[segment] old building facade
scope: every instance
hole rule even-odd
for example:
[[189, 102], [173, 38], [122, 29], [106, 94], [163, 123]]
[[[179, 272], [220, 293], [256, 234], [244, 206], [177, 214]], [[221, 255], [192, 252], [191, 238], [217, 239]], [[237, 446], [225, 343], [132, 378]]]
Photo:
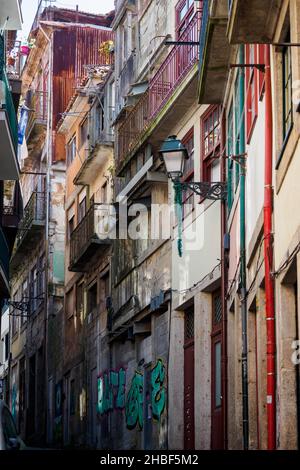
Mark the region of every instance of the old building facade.
[[[37, 14], [31, 33], [31, 49], [21, 77], [24, 102], [20, 110], [19, 135], [23, 124], [26, 134], [21, 149], [21, 186], [25, 207], [10, 262], [11, 278], [10, 312], [6, 307], [0, 336], [4, 339], [2, 373], [9, 376], [6, 394], [22, 434], [30, 440], [54, 446], [108, 449], [236, 449], [297, 449], [299, 445], [299, 224], [297, 211], [299, 131], [299, 23], [300, 0], [171, 0], [115, 0], [115, 11], [102, 16], [51, 7]], [[161, 150], [164, 144], [180, 140], [185, 149], [185, 165], [179, 180], [167, 174]], [[17, 184], [4, 184], [4, 197], [21, 202]]]
[[18, 132], [17, 115], [21, 89], [21, 83], [19, 75], [11, 71], [9, 61], [11, 51], [16, 41], [17, 31], [22, 28], [22, 21], [21, 4], [18, 0], [0, 5], [0, 22], [1, 26], [0, 37], [0, 140], [1, 144], [0, 159], [0, 334], [1, 338], [0, 347], [0, 398], [9, 402], [9, 374], [10, 352], [9, 321], [9, 313], [8, 302], [10, 295], [9, 261], [17, 232], [18, 223], [22, 214], [22, 199], [19, 184], [20, 169], [18, 155]]
[[[85, 74], [84, 64], [96, 62], [99, 52], [100, 43], [109, 38], [109, 17], [77, 13], [72, 11], [49, 7], [37, 12], [30, 35], [32, 46], [22, 72], [22, 93], [24, 101], [21, 111], [21, 126], [25, 127], [21, 153], [21, 166], [22, 172], [21, 185], [25, 208], [19, 227], [10, 265], [11, 273], [11, 296], [13, 303], [11, 310], [11, 342], [10, 393], [11, 406], [21, 435], [30, 443], [52, 442], [54, 438], [62, 442], [62, 429], [60, 407], [55, 395], [63, 378], [64, 276], [64, 256], [65, 222], [64, 211], [66, 170], [64, 139], [55, 129], [70, 100]], [[88, 48], [92, 40], [95, 47]]]

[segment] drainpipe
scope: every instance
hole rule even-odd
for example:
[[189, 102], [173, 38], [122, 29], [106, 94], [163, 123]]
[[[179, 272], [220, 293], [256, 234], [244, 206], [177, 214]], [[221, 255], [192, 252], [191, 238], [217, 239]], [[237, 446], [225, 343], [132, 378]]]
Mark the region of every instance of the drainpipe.
[[[246, 275], [246, 256], [245, 201], [245, 177], [246, 175], [245, 160], [244, 158], [240, 160], [240, 281], [241, 303], [242, 340], [242, 400], [243, 434], [243, 446], [244, 450], [248, 450], [249, 444], [249, 427], [248, 404], [248, 349], [247, 326], [247, 298]], [[239, 116], [242, 117], [244, 113], [245, 93], [244, 89], [245, 85], [244, 69], [241, 67], [239, 74]], [[240, 127], [239, 143], [238, 154], [245, 154], [245, 132], [244, 117]], [[240, 46], [239, 55], [239, 61], [242, 65], [244, 62], [244, 46]]]
[[[227, 383], [228, 379], [227, 374], [227, 362], [228, 364], [227, 355], [227, 305], [226, 296], [228, 285], [228, 254], [224, 246], [224, 237], [227, 231], [226, 217], [227, 213], [226, 208], [227, 200], [222, 200], [221, 203], [221, 283], [222, 305], [222, 398], [222, 411], [223, 437], [224, 435], [223, 447], [226, 451], [228, 447], [227, 430]], [[222, 149], [226, 148], [226, 122], [224, 108], [221, 114], [222, 118], [221, 123], [221, 147]], [[221, 175], [221, 181], [226, 183], [226, 162], [225, 158], [221, 158], [221, 167], [220, 171]]]
[[264, 255], [265, 277], [266, 313], [267, 349], [267, 420], [268, 442], [268, 450], [272, 450], [276, 449], [276, 412], [275, 393], [276, 389], [275, 378], [276, 377], [275, 370], [275, 318], [274, 295], [274, 281], [272, 277], [273, 256], [272, 235], [272, 203], [273, 199], [272, 178], [272, 133], [273, 129], [272, 114], [272, 98], [271, 81], [270, 58], [270, 46], [265, 46], [265, 177], [264, 200]]
[[46, 443], [48, 440], [48, 371], [49, 367], [48, 362], [48, 332], [49, 310], [50, 297], [49, 294], [49, 259], [50, 255], [49, 234], [50, 212], [50, 205], [51, 201], [50, 192], [50, 176], [52, 160], [52, 108], [51, 104], [52, 92], [53, 58], [52, 50], [53, 50], [52, 40], [46, 33], [41, 24], [39, 24], [39, 28], [45, 37], [49, 45], [49, 63], [47, 93], [47, 129], [46, 152], [46, 180], [45, 223], [45, 309], [44, 330], [45, 346], [44, 350], [45, 358], [45, 400], [46, 404], [45, 423], [45, 433]]

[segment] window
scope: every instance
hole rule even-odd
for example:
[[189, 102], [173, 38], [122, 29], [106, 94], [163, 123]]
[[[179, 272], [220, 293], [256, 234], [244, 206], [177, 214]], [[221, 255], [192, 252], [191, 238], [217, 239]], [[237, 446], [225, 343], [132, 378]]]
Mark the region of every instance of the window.
[[213, 296], [213, 326], [220, 326], [222, 321], [222, 299], [221, 294], [218, 290]]
[[[15, 308], [13, 308], [11, 314], [12, 312], [12, 336], [14, 336], [17, 334], [19, 326], [19, 311]], [[20, 300], [19, 290], [14, 294], [13, 299], [13, 301], [17, 301]]]
[[[246, 67], [246, 84], [245, 82], [246, 89], [246, 112], [247, 120], [246, 122], [247, 126], [246, 130], [247, 134], [247, 143], [249, 143], [252, 135], [258, 112], [258, 87], [257, 83], [258, 77], [258, 69], [254, 67]], [[246, 45], [246, 64], [257, 64], [257, 45]]]
[[[228, 157], [232, 156], [234, 153], [234, 130], [233, 107], [233, 102], [230, 107], [227, 119], [227, 153]], [[228, 158], [227, 163], [227, 170], [228, 192], [228, 204], [229, 210], [231, 209], [233, 202], [235, 187], [235, 182], [234, 161]]]
[[103, 203], [107, 203], [108, 201], [108, 185], [107, 181], [102, 185], [101, 190], [101, 202]]
[[70, 165], [73, 161], [75, 159], [76, 153], [76, 136], [74, 135], [67, 145], [67, 165]]
[[89, 149], [89, 123], [88, 118], [89, 117], [85, 118], [80, 127], [80, 148], [82, 152], [83, 158], [87, 158]]
[[[22, 301], [27, 302], [28, 300], [29, 295], [28, 288], [28, 284], [27, 279], [23, 282], [22, 287]], [[21, 315], [20, 320], [21, 326], [25, 323], [27, 319], [26, 314], [27, 316], [27, 312], [26, 311], [24, 312], [20, 312]]]
[[68, 239], [70, 242], [71, 235], [74, 229], [75, 225], [75, 219], [74, 215], [69, 219], [68, 224]]
[[83, 315], [84, 303], [84, 297], [83, 282], [80, 283], [76, 285], [76, 312], [77, 316], [81, 317]]
[[33, 269], [31, 271], [31, 287], [30, 289], [31, 293], [30, 298], [31, 296], [31, 306], [30, 310], [31, 312], [35, 312], [37, 308], [38, 303], [37, 299], [38, 295], [38, 274], [37, 265], [35, 265]]
[[[241, 91], [241, 86], [244, 90], [244, 83], [243, 76], [238, 72], [234, 86], [234, 91], [232, 101], [230, 105], [227, 117], [227, 156], [237, 156], [243, 154], [245, 151], [245, 129], [244, 106], [244, 102], [242, 102], [244, 95]], [[227, 160], [228, 201], [229, 212], [233, 203], [235, 191], [236, 191], [239, 183], [240, 169], [240, 164], [229, 158]]]
[[[282, 53], [282, 72], [283, 94], [283, 141], [285, 140], [289, 132], [293, 122], [292, 97], [292, 76], [291, 53], [291, 47], [284, 47]], [[286, 42], [290, 42], [290, 34], [287, 35]]]
[[106, 300], [107, 298], [110, 294], [110, 278], [109, 271], [106, 272], [100, 276], [100, 310], [101, 312], [105, 310], [106, 308]]
[[43, 301], [43, 297], [45, 293], [45, 255], [42, 255], [39, 260], [38, 263], [38, 278], [37, 293], [38, 298], [37, 301], [40, 305]]
[[[185, 146], [187, 150], [189, 155], [189, 159], [185, 161], [184, 173], [182, 178], [182, 182], [189, 182], [194, 181], [194, 129], [192, 128], [182, 140], [182, 142]], [[191, 188], [183, 191], [182, 195], [183, 211], [183, 219], [193, 210], [194, 206], [194, 194]]]
[[88, 143], [88, 118], [85, 118], [81, 125], [80, 126], [80, 148], [84, 147], [83, 146], [87, 147]]
[[87, 303], [88, 313], [91, 313], [97, 306], [97, 282], [96, 282], [88, 289], [87, 296]]
[[65, 302], [65, 308], [67, 319], [70, 319], [74, 314], [74, 289], [72, 288], [66, 293]]
[[9, 335], [8, 332], [5, 336], [4, 341], [4, 360], [7, 361], [9, 356]]
[[202, 163], [202, 181], [209, 182], [211, 181], [213, 165], [215, 161], [220, 155], [220, 110], [219, 106], [210, 106], [208, 110], [202, 118], [202, 147], [201, 151]]
[[176, 6], [176, 34], [178, 39], [181, 35], [182, 35], [191, 19], [193, 15], [194, 11], [194, 0], [180, 0]]
[[184, 321], [185, 319], [184, 331], [185, 343], [194, 339], [194, 307], [192, 307], [185, 311], [185, 316]]
[[81, 222], [84, 217], [86, 213], [86, 198], [85, 196], [79, 204], [78, 207], [78, 225]]

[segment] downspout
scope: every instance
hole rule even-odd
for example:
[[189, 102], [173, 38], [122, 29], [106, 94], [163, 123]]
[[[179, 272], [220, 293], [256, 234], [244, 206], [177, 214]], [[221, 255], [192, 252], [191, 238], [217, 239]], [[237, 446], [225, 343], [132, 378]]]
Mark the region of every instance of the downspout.
[[[246, 175], [245, 158], [240, 159], [240, 282], [241, 304], [242, 339], [242, 407], [243, 429], [243, 446], [244, 450], [248, 450], [249, 444], [249, 424], [248, 401], [248, 348], [247, 325], [247, 297], [246, 274], [246, 244], [245, 209], [245, 184]], [[239, 153], [240, 155], [245, 153], [245, 126], [244, 122], [245, 82], [244, 69], [241, 67], [239, 74], [239, 115], [242, 120], [239, 131]], [[239, 63], [244, 64], [244, 46], [240, 46], [239, 55]]]
[[49, 309], [49, 270], [50, 266], [49, 259], [50, 254], [49, 245], [49, 234], [50, 212], [50, 205], [51, 201], [50, 192], [50, 176], [52, 160], [52, 111], [51, 107], [52, 89], [52, 77], [53, 73], [52, 52], [53, 49], [52, 44], [52, 40], [47, 34], [40, 23], [39, 28], [45, 37], [49, 45], [49, 55], [47, 95], [47, 129], [46, 152], [46, 186], [45, 217], [45, 317], [44, 321], [45, 355], [45, 400], [46, 404], [45, 423], [45, 434], [46, 442], [48, 439], [48, 368], [49, 370], [48, 361], [48, 331]]
[[[223, 438], [224, 436], [223, 445], [224, 450], [228, 449], [227, 427], [227, 362], [228, 364], [227, 355], [227, 302], [226, 298], [228, 279], [228, 254], [224, 246], [224, 237], [227, 231], [226, 215], [227, 213], [226, 209], [227, 199], [221, 201], [221, 284], [222, 306], [222, 398], [222, 412]], [[222, 117], [221, 124], [221, 147], [222, 149], [226, 148], [226, 121], [224, 111], [224, 107], [221, 114]], [[226, 182], [226, 160], [221, 155], [221, 166], [220, 170], [222, 182]]]
[[268, 450], [272, 450], [276, 449], [276, 407], [275, 396], [276, 386], [275, 382], [276, 378], [275, 367], [275, 317], [274, 294], [274, 281], [271, 274], [273, 265], [272, 208], [273, 193], [272, 184], [272, 134], [273, 130], [272, 113], [272, 96], [271, 81], [270, 58], [270, 46], [265, 46], [265, 177], [264, 200], [264, 255], [265, 277], [266, 313], [267, 353], [267, 420], [268, 442]]

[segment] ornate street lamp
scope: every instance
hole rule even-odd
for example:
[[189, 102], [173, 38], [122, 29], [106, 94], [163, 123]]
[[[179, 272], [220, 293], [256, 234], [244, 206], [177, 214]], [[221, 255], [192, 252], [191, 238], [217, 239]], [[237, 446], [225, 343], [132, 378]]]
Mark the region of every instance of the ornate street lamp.
[[161, 158], [164, 162], [168, 176], [174, 183], [174, 187], [181, 190], [181, 191], [189, 189], [204, 199], [217, 200], [226, 200], [227, 196], [227, 187], [226, 183], [222, 182], [180, 182], [180, 178], [184, 172], [185, 161], [189, 158], [187, 150], [180, 140], [175, 136], [169, 136], [163, 143], [159, 153]]
[[209, 199], [214, 201], [221, 200], [226, 200], [227, 196], [227, 185], [223, 182], [181, 182], [180, 179], [184, 172], [185, 161], [189, 158], [187, 150], [180, 140], [175, 136], [169, 136], [163, 143], [159, 153], [160, 157], [164, 162], [168, 177], [173, 181], [175, 205], [178, 223], [178, 238], [177, 243], [179, 256], [181, 257], [183, 252], [182, 235], [182, 191], [189, 189], [204, 199]]

